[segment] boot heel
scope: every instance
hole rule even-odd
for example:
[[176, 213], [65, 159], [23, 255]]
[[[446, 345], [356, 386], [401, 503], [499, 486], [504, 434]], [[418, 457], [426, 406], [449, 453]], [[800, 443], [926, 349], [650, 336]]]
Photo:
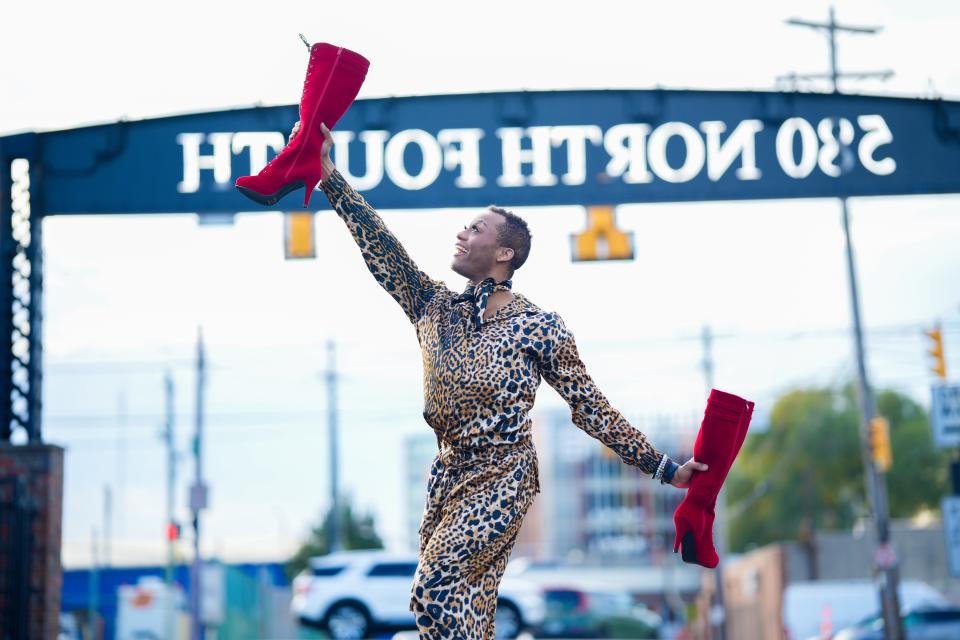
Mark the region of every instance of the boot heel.
[[315, 178], [309, 177], [304, 180], [305, 187], [304, 204], [304, 208], [308, 208], [311, 197], [317, 186], [322, 181], [322, 176]]
[[681, 542], [681, 557], [684, 562], [692, 564], [703, 564], [697, 560], [697, 548], [695, 536], [692, 531], [688, 530], [683, 535]]
[[689, 518], [690, 514], [686, 513], [684, 507], [686, 503], [682, 503], [675, 512], [674, 517], [676, 532], [674, 547], [674, 553], [680, 550], [683, 562], [695, 564], [708, 568], [713, 568], [717, 565], [718, 559], [712, 545], [712, 529], [702, 519], [699, 526], [695, 526], [696, 513], [693, 521]]
[[[676, 531], [673, 552], [676, 553], [680, 550], [681, 546], [692, 533], [693, 528], [685, 518], [679, 517], [675, 514], [674, 522]], [[684, 560], [686, 555], [686, 549], [684, 546]]]

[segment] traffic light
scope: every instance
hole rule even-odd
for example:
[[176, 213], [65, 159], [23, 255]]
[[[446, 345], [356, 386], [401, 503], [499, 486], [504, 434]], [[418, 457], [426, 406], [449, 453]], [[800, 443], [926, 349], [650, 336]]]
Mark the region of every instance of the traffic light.
[[167, 529], [166, 533], [168, 541], [175, 541], [181, 537], [181, 529], [179, 524], [175, 522], [168, 522]]
[[869, 426], [870, 445], [872, 458], [875, 466], [879, 471], [886, 473], [890, 468], [892, 464], [892, 452], [891, 447], [888, 421], [883, 416], [877, 416], [872, 419]]
[[933, 357], [934, 363], [931, 368], [934, 373], [942, 380], [946, 380], [947, 376], [942, 334], [940, 325], [939, 324], [923, 333], [933, 341], [932, 347], [928, 350], [928, 354]]
[[572, 260], [577, 261], [630, 260], [634, 258], [633, 239], [633, 232], [624, 232], [617, 227], [613, 206], [592, 206], [587, 208], [587, 228], [583, 232], [570, 235]]
[[285, 232], [284, 239], [286, 259], [294, 259], [315, 258], [314, 212], [293, 212], [284, 214]]

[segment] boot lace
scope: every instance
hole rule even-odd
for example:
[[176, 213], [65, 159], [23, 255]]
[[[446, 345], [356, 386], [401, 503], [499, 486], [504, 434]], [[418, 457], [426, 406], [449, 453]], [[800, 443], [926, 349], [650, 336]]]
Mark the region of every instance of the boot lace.
[[[311, 56], [309, 61], [305, 80], [300, 102], [302, 103], [305, 96], [307, 84], [308, 84], [312, 75], [313, 61], [313, 57]], [[312, 52], [312, 47], [306, 37], [301, 33], [299, 36], [302, 41], [307, 48], [308, 52]], [[265, 165], [262, 171], [266, 171], [270, 169], [274, 161], [281, 155], [278, 153]]]
[[[312, 55], [310, 55], [306, 76], [301, 96], [301, 103], [302, 103], [306, 93], [308, 85], [312, 76], [312, 70], [314, 63], [314, 59]], [[312, 47], [306, 38], [302, 33], [298, 35], [311, 54], [312, 54]]]

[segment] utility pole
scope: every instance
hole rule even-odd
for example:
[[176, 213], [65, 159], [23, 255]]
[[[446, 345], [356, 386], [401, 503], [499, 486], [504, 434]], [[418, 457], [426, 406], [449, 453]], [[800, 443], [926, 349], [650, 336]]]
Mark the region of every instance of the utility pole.
[[197, 345], [196, 378], [196, 420], [193, 450], [195, 461], [195, 480], [190, 493], [190, 506], [192, 515], [193, 537], [193, 557], [190, 574], [191, 580], [191, 600], [190, 604], [191, 616], [191, 640], [202, 640], [203, 630], [200, 592], [202, 587], [201, 575], [202, 567], [200, 547], [200, 515], [202, 510], [207, 507], [207, 487], [203, 484], [202, 463], [202, 451], [204, 416], [205, 358], [202, 329], [198, 329]]
[[712, 353], [713, 337], [711, 329], [709, 325], [705, 325], [702, 331], [701, 338], [703, 350], [703, 358], [702, 363], [705, 385], [708, 395], [714, 387], [714, 362]]
[[173, 572], [174, 566], [175, 538], [174, 534], [175, 528], [174, 515], [175, 499], [176, 457], [174, 442], [174, 385], [171, 373], [168, 371], [165, 376], [165, 428], [162, 434], [167, 454], [167, 488], [166, 492], [167, 552], [165, 579], [166, 592], [165, 637], [170, 638], [174, 637]]
[[[725, 544], [726, 536], [725, 498], [722, 486], [715, 504], [715, 530], [713, 534], [715, 547], [719, 557], [718, 564], [714, 571], [715, 583], [716, 603], [712, 608], [710, 618], [712, 630], [712, 637], [718, 640], [723, 640], [725, 636], [725, 601], [723, 585], [723, 558], [726, 552]], [[713, 335], [709, 325], [705, 325], [702, 330], [701, 339], [703, 354], [702, 366], [706, 391], [708, 397], [714, 386], [714, 363], [712, 350], [713, 344]]]
[[[876, 416], [875, 398], [867, 376], [861, 317], [853, 247], [850, 231], [847, 198], [841, 197], [841, 204], [851, 305], [858, 380], [858, 392], [860, 403], [860, 432], [866, 479], [866, 485], [872, 508], [877, 537], [877, 546], [874, 552], [874, 561], [879, 584], [882, 616], [884, 621], [884, 637], [889, 640], [900, 640], [904, 637], [900, 616], [898, 589], [899, 578], [897, 563], [891, 544], [885, 476], [875, 462], [871, 452], [869, 436], [871, 423]], [[831, 6], [828, 23], [822, 23], [796, 19], [787, 20], [787, 24], [815, 29], [826, 34], [828, 38], [830, 59], [830, 75], [814, 74], [802, 76], [808, 78], [829, 77], [833, 93], [839, 93], [838, 80], [844, 77], [861, 79], [870, 78], [888, 79], [893, 71], [849, 73], [842, 73], [838, 71], [836, 37], [838, 32], [867, 34], [872, 35], [880, 31], [880, 27], [859, 27], [837, 24], [834, 10]]]
[[103, 521], [104, 534], [103, 553], [103, 566], [107, 567], [111, 566], [112, 520], [112, 515], [113, 511], [112, 504], [112, 491], [109, 485], [104, 485]]
[[98, 533], [96, 527], [93, 527], [91, 534], [91, 567], [89, 579], [88, 620], [88, 637], [92, 640], [97, 638], [99, 609], [99, 555]]
[[840, 72], [838, 68], [837, 57], [836, 36], [837, 32], [855, 33], [873, 35], [880, 31], [882, 27], [859, 27], [847, 25], [841, 25], [836, 22], [834, 10], [831, 6], [829, 14], [829, 22], [823, 23], [793, 18], [786, 21], [788, 25], [815, 29], [825, 33], [828, 38], [830, 61], [830, 73], [812, 73], [800, 74], [793, 72], [781, 76], [777, 79], [792, 81], [795, 87], [799, 80], [828, 79], [831, 84], [832, 93], [840, 93], [838, 87], [838, 80], [842, 78], [857, 79], [876, 79], [887, 80], [895, 74], [891, 70], [860, 72]]
[[126, 499], [126, 472], [127, 450], [128, 413], [126, 392], [122, 389], [118, 395], [118, 426], [117, 441], [118, 447], [116, 497], [117, 512], [115, 516], [115, 534], [119, 539], [123, 539], [125, 531], [124, 519], [127, 510]]
[[337, 387], [338, 376], [335, 359], [335, 344], [333, 340], [327, 340], [327, 369], [325, 375], [327, 389], [328, 423], [330, 459], [331, 512], [329, 538], [329, 552], [333, 553], [341, 549], [340, 531], [341, 533], [340, 518], [338, 480], [338, 428]]

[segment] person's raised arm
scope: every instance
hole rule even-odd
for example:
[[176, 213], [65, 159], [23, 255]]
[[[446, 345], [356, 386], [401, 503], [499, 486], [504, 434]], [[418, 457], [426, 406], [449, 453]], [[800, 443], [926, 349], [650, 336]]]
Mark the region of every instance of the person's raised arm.
[[619, 411], [613, 408], [589, 375], [579, 355], [573, 334], [568, 330], [559, 315], [552, 313], [547, 315], [539, 353], [541, 375], [560, 395], [570, 407], [573, 421], [576, 426], [611, 449], [626, 463], [632, 465], [653, 476], [659, 472], [671, 484], [678, 487], [686, 487], [693, 472], [707, 469], [705, 465], [691, 460], [679, 467], [650, 444], [645, 434], [632, 426]]
[[[362, 196], [349, 185], [330, 159], [330, 152], [333, 142], [331, 134], [324, 124], [320, 126], [325, 138], [322, 148], [323, 177], [321, 187], [337, 214], [343, 219], [359, 248], [369, 270], [377, 281], [401, 306], [411, 322], [416, 322], [423, 314], [426, 305], [443, 284], [430, 278], [418, 268], [399, 241], [386, 226], [381, 218]], [[293, 135], [300, 129], [298, 122]]]

